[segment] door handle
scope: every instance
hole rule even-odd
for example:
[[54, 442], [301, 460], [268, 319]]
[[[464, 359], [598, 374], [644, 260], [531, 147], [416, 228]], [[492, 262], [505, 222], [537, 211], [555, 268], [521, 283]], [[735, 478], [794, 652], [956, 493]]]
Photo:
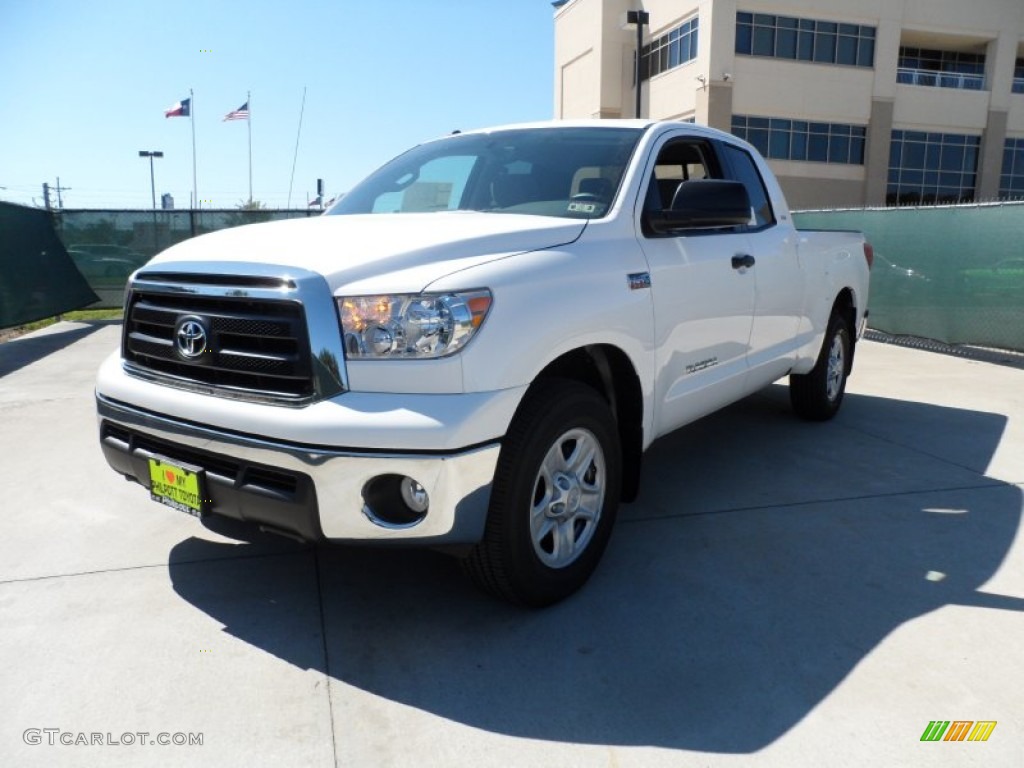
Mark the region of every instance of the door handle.
[[731, 260], [732, 268], [737, 269], [753, 267], [755, 263], [755, 258], [749, 254], [743, 254], [739, 255], [734, 255]]

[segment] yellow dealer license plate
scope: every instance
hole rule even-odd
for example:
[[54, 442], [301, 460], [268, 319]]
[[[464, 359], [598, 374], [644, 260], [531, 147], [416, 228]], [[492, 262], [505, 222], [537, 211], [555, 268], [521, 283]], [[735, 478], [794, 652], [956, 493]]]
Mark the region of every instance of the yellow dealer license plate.
[[152, 458], [148, 459], [151, 481], [151, 498], [175, 509], [199, 517], [206, 513], [206, 501], [204, 497], [204, 477], [200, 468], [173, 463], [161, 458]]

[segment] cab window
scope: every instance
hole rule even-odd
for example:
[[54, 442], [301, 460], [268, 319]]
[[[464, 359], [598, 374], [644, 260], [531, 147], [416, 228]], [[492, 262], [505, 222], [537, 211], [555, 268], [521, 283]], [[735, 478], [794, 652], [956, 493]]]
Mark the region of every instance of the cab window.
[[680, 184], [692, 180], [720, 177], [713, 153], [705, 142], [690, 140], [669, 141], [659, 152], [650, 183], [645, 207], [649, 210], [662, 210], [671, 208], [674, 195]]
[[762, 178], [753, 159], [747, 151], [730, 144], [725, 144], [725, 151], [734, 179], [743, 183], [747, 190], [752, 209], [752, 216], [750, 228], [757, 229], [764, 228], [775, 224], [776, 219]]

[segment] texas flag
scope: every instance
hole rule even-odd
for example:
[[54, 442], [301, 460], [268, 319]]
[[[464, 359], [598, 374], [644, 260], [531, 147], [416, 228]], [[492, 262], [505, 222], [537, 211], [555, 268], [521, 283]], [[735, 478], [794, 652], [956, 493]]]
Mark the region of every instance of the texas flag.
[[168, 118], [178, 116], [190, 116], [190, 106], [191, 98], [187, 98], [178, 102], [173, 106], [165, 111], [165, 117]]

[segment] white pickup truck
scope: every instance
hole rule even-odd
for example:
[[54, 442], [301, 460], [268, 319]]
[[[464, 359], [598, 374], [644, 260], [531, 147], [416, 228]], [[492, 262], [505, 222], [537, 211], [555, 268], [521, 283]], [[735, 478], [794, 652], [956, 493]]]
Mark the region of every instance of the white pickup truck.
[[595, 568], [611, 535], [618, 504], [636, 497], [643, 453], [655, 439], [789, 375], [792, 404], [802, 418], [825, 420], [837, 413], [866, 315], [871, 248], [858, 233], [796, 231], [777, 181], [753, 147], [727, 134], [686, 123], [606, 120], [525, 125], [464, 133], [421, 144], [371, 174], [321, 217], [248, 226], [208, 234], [171, 247], [134, 274], [127, 286], [122, 346], [99, 370], [96, 394], [102, 451], [112, 468], [149, 489], [153, 499], [194, 515], [224, 515], [305, 540], [433, 546], [461, 556], [468, 574], [487, 591], [522, 605], [548, 605], [578, 590]]

